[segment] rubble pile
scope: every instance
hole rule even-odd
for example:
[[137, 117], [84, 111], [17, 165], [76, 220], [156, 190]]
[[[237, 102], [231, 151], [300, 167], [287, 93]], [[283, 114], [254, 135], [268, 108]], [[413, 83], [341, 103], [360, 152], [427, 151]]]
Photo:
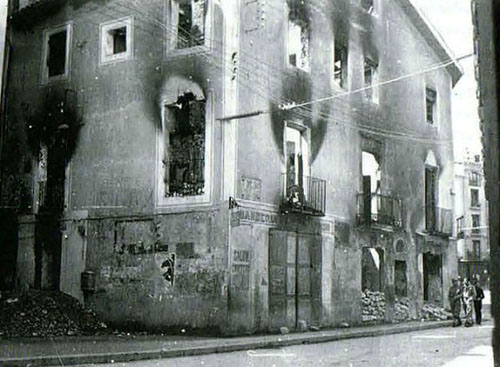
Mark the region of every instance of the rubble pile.
[[362, 295], [362, 322], [375, 322], [384, 321], [386, 305], [385, 300], [385, 295], [383, 292], [379, 292], [366, 290]]
[[84, 309], [78, 300], [66, 294], [59, 292], [37, 291], [31, 291], [25, 294], [2, 294], [0, 301], [0, 337], [10, 338], [15, 337], [45, 337], [69, 335], [95, 334], [106, 330], [106, 325], [98, 320], [96, 316], [92, 311]]
[[409, 308], [410, 304], [410, 301], [408, 297], [402, 297], [400, 298], [396, 298], [395, 303], [394, 318], [396, 322], [401, 322], [406, 321], [411, 319], [410, 314]]
[[424, 320], [445, 320], [452, 319], [453, 315], [449, 312], [447, 311], [443, 308], [430, 303], [425, 303], [420, 313], [420, 318]]

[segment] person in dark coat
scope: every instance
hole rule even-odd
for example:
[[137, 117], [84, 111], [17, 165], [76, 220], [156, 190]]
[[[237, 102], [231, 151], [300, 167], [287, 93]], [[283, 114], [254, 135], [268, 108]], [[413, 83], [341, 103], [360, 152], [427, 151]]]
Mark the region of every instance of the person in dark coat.
[[462, 324], [460, 319], [461, 305], [462, 293], [462, 289], [458, 280], [459, 279], [453, 279], [452, 284], [449, 290], [448, 297], [452, 314], [453, 314], [454, 321], [453, 326], [459, 326]]
[[484, 298], [484, 293], [477, 279], [474, 279], [474, 284], [476, 292], [476, 296], [474, 300], [475, 319], [477, 325], [481, 325], [482, 319], [482, 301]]

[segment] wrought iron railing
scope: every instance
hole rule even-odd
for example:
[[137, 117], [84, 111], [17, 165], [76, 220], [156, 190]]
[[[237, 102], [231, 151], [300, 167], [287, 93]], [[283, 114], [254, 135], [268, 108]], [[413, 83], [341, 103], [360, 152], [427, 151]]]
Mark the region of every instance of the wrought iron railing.
[[362, 193], [357, 195], [357, 219], [358, 225], [373, 224], [379, 224], [400, 227], [402, 226], [402, 201], [390, 196], [372, 193]]
[[448, 209], [441, 208], [429, 205], [425, 206], [426, 212], [425, 211], [426, 222], [426, 228], [427, 232], [436, 234], [452, 236], [453, 226], [453, 214], [452, 210]]
[[321, 179], [307, 176], [297, 177], [284, 173], [282, 176], [282, 192], [281, 197], [282, 199], [281, 208], [284, 213], [292, 212], [318, 216], [324, 216], [325, 212], [326, 198], [326, 181]]

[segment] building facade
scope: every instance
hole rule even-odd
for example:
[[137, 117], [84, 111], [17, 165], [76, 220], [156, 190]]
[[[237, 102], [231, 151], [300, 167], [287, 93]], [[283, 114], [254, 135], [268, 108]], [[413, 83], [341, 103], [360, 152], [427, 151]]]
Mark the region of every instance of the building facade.
[[488, 203], [485, 198], [483, 166], [483, 161], [480, 154], [471, 155], [468, 151], [463, 161], [455, 162], [455, 214], [457, 218], [457, 247], [459, 263], [459, 274], [463, 277], [470, 278], [476, 275], [480, 277], [482, 283], [486, 285], [489, 275], [488, 269], [489, 251], [488, 222]]
[[409, 1], [310, 1], [158, 0], [141, 3], [117, 0], [101, 1], [35, 1], [12, 13], [8, 98], [3, 150], [12, 163], [3, 169], [2, 205], [18, 213], [17, 287], [55, 287], [86, 301], [108, 322], [163, 327], [217, 328], [228, 334], [313, 326], [326, 327], [363, 321], [361, 297], [364, 290], [385, 293], [384, 321], [393, 321], [396, 298], [408, 296], [413, 317], [426, 301], [445, 306], [447, 289], [457, 272], [453, 187], [454, 176], [450, 102], [452, 88], [462, 75], [459, 66]]

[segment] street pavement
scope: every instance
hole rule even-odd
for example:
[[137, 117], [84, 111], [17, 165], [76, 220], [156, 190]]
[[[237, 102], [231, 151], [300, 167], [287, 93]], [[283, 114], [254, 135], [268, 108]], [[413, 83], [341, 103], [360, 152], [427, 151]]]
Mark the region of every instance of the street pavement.
[[87, 365], [82, 365], [79, 367], [129, 367], [224, 366], [256, 366], [260, 367], [299, 366], [343, 366], [352, 367], [365, 366], [430, 367], [434, 366], [445, 367], [479, 366], [484, 367], [493, 366], [491, 343], [492, 322], [488, 321], [483, 325], [469, 328], [461, 327], [456, 328], [446, 327], [437, 329], [381, 336], [342, 340], [332, 342], [291, 346], [279, 348], [251, 350], [229, 353], [174, 358], [122, 363]]

